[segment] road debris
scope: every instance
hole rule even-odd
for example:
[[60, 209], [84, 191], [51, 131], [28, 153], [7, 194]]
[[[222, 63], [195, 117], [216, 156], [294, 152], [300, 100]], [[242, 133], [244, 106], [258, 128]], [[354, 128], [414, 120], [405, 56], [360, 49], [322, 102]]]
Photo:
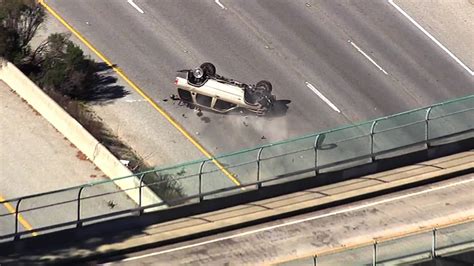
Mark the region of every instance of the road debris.
[[110, 200], [107, 202], [107, 206], [111, 209], [112, 209], [117, 205], [114, 201]]
[[171, 94], [169, 98], [174, 101], [179, 100], [179, 97], [177, 95], [173, 94]]
[[195, 111], [198, 117], [201, 117], [203, 114], [201, 110], [202, 109], [197, 108], [193, 111]]

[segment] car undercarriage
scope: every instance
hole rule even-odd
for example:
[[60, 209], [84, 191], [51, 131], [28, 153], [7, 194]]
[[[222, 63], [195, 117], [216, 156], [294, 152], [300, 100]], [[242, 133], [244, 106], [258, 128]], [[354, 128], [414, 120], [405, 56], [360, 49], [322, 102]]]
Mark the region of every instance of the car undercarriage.
[[255, 112], [259, 115], [263, 115], [271, 109], [277, 98], [272, 93], [272, 85], [269, 81], [263, 80], [254, 85], [251, 85], [216, 74], [216, 67], [211, 63], [203, 63], [200, 67], [193, 69], [188, 69], [180, 70], [177, 72], [187, 73], [187, 80], [189, 84], [195, 87], [201, 87], [205, 88], [207, 82], [212, 79], [220, 83], [240, 88], [243, 94], [243, 99], [246, 105], [248, 105], [250, 110]]

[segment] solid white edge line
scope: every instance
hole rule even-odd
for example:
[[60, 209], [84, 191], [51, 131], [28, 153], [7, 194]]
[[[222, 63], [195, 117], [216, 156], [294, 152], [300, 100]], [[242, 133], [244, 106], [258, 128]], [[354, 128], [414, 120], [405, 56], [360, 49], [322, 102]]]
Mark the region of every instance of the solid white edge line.
[[341, 111], [328, 99], [320, 92], [310, 83], [309, 82], [305, 82], [306, 86], [309, 88], [319, 97], [335, 111], [339, 113], [341, 113]]
[[398, 200], [420, 195], [439, 190], [467, 183], [474, 182], [474, 177], [469, 179], [463, 180], [458, 182], [452, 183], [442, 186], [435, 187], [431, 187], [425, 190], [420, 191], [385, 199], [346, 209], [343, 209], [303, 219], [284, 223], [241, 233], [206, 241], [193, 244], [170, 249], [134, 257], [130, 257], [121, 261], [130, 261], [153, 256], [172, 252], [194, 247], [208, 244], [225, 240], [237, 237], [240, 237], [252, 234], [274, 229], [285, 226], [292, 225], [309, 221], [327, 217], [344, 213], [358, 210], [369, 207]]
[[458, 58], [452, 53], [442, 44], [434, 37], [428, 32], [412, 18], [402, 9], [396, 4], [395, 5], [394, 0], [388, 0], [389, 3], [394, 7], [402, 14], [420, 30], [426, 35], [443, 50], [452, 58], [466, 70], [469, 74], [474, 75], [474, 71], [473, 71], [467, 66]]
[[360, 48], [353, 42], [350, 40], [347, 41], [358, 51], [365, 57], [381, 71], [386, 75], [388, 75], [388, 73], [381, 67], [369, 56]]
[[127, 0], [127, 2], [131, 5], [139, 12], [143, 14], [144, 14], [144, 12], [137, 4], [132, 1], [134, 0]]
[[222, 9], [228, 9], [219, 1], [221, 0], [215, 0], [215, 3], [219, 5]]

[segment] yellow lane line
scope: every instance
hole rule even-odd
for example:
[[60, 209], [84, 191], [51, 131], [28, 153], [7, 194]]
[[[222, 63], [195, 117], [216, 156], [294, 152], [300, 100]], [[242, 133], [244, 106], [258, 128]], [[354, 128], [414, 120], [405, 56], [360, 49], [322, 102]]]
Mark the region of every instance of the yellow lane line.
[[[25, 229], [29, 231], [33, 230], [33, 228], [29, 222], [25, 220], [21, 214], [18, 214], [18, 219]], [[4, 202], [3, 204], [6, 208], [11, 214], [15, 214], [16, 211], [14, 207], [8, 202]], [[37, 236], [38, 234], [37, 232], [33, 232], [31, 233], [33, 236]], [[0, 197], [0, 201], [5, 201], [5, 200], [1, 195]]]
[[241, 184], [232, 173], [231, 173], [218, 161], [195, 139], [163, 109], [154, 101], [141, 89], [132, 81], [127, 77], [121, 69], [115, 66], [100, 52], [87, 40], [75, 29], [68, 23], [52, 8], [43, 1], [45, 0], [39, 0], [38, 2], [57, 19], [70, 31], [84, 44], [91, 50], [104, 62], [110, 67], [121, 77], [137, 92], [146, 100], [167, 120], [180, 132], [203, 154], [209, 159], [233, 182], [237, 185], [241, 185]]

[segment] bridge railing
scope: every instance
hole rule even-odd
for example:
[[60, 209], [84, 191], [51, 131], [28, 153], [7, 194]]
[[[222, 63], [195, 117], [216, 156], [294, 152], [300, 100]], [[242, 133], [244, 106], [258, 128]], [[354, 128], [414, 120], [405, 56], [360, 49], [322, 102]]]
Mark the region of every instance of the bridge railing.
[[[46, 232], [73, 227], [128, 215], [139, 215], [144, 211], [148, 211], [165, 206], [165, 203], [149, 205], [142, 204], [142, 189], [149, 186], [152, 190], [160, 190], [167, 186], [170, 179], [184, 188], [186, 195], [175, 196], [175, 200], [166, 203], [173, 205], [186, 204], [260, 188], [264, 186], [310, 177], [317, 178], [320, 173], [343, 169], [385, 158], [428, 148], [428, 147], [474, 137], [474, 95], [465, 97], [365, 122], [253, 148], [208, 159], [198, 160], [169, 167], [155, 169], [116, 179], [139, 178], [139, 184], [129, 190], [136, 190], [140, 196], [138, 206], [131, 209], [119, 208], [93, 208], [98, 200], [110, 202], [124, 192], [117, 189], [112, 181], [96, 182], [60, 190], [0, 201], [6, 208], [0, 210], [0, 232], [9, 232], [0, 236], [0, 241], [15, 239], [38, 232]], [[27, 228], [21, 221], [24, 217], [35, 222], [35, 229]]]
[[275, 264], [280, 266], [301, 265], [326, 266], [339, 265], [411, 265], [438, 258], [443, 258], [468, 251], [472, 251], [474, 247], [474, 220], [470, 220], [457, 222], [453, 224], [418, 230], [398, 235], [378, 239], [374, 239], [370, 242], [340, 247], [334, 247], [330, 250], [324, 251], [277, 264]]

